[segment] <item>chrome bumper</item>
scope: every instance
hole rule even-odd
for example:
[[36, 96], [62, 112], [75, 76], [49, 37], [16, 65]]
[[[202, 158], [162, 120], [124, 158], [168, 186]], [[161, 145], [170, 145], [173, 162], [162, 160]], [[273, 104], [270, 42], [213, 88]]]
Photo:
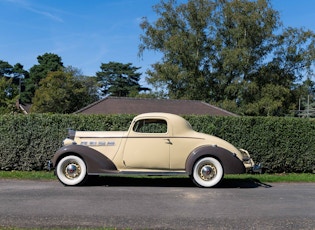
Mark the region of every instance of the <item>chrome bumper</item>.
[[257, 173], [262, 174], [263, 172], [263, 170], [262, 163], [254, 163], [254, 162], [247, 150], [241, 149], [239, 149], [243, 156], [243, 163], [246, 169], [246, 172], [249, 173]]
[[255, 164], [250, 171], [250, 172], [255, 173], [257, 173], [262, 174], [263, 172], [263, 168], [261, 163], [257, 163], [259, 164]]
[[53, 165], [53, 163], [49, 160], [47, 163], [47, 170], [50, 171], [54, 168]]

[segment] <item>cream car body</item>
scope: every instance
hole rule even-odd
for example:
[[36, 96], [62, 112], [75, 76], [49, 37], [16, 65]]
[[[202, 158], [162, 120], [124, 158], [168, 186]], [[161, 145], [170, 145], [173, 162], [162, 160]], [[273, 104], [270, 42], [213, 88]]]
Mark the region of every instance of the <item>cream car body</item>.
[[231, 144], [224, 140], [214, 136], [196, 132], [192, 129], [190, 124], [183, 118], [174, 114], [162, 113], [146, 113], [135, 117], [132, 122], [128, 131], [116, 132], [118, 131], [71, 131], [68, 138], [64, 142], [64, 146], [56, 152], [52, 160], [52, 164], [56, 169], [56, 173], [59, 180], [66, 185], [75, 185], [84, 183], [89, 175], [95, 175], [113, 173], [117, 174], [130, 173], [139, 174], [137, 173], [165, 175], [166, 174], [188, 174], [197, 185], [203, 187], [212, 187], [218, 184], [222, 179], [224, 174], [235, 173], [243, 173], [251, 169], [255, 165], [247, 151], [238, 149]]

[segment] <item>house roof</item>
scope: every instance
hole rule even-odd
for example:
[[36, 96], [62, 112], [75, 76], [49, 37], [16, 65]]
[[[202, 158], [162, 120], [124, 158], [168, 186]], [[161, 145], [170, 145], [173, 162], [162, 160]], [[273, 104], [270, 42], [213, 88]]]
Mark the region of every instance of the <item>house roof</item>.
[[181, 115], [201, 115], [224, 116], [237, 116], [237, 115], [217, 107], [201, 101], [191, 100], [182, 100], [160, 99], [135, 98], [121, 97], [113, 97], [109, 96], [104, 98], [89, 105], [75, 112], [77, 114], [138, 114], [152, 112], [163, 112], [176, 114]]

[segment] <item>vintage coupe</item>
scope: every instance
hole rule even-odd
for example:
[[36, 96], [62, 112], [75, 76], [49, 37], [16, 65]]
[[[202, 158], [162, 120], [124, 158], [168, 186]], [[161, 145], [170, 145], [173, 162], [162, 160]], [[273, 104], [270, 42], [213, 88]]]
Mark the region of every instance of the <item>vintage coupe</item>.
[[226, 141], [217, 137], [201, 133], [194, 131], [189, 123], [183, 118], [177, 115], [165, 113], [147, 113], [136, 116], [133, 120], [128, 131], [76, 131], [70, 130], [68, 137], [63, 141], [64, 146], [57, 151], [49, 164], [54, 168], [59, 181], [65, 185], [83, 185], [91, 175], [112, 174], [135, 174], [158, 175], [183, 174], [188, 174], [195, 184], [200, 187], [212, 187], [218, 184], [222, 179], [225, 174], [240, 174], [253, 169], [254, 163], [247, 151], [242, 149], [238, 149]]

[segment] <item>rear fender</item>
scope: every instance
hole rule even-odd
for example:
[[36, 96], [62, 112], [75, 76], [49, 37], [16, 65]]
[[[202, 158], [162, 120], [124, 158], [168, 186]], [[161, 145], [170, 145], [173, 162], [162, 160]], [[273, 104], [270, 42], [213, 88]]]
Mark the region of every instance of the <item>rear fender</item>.
[[188, 174], [188, 175], [192, 175], [193, 167], [196, 161], [201, 158], [211, 156], [219, 160], [221, 163], [223, 167], [225, 175], [226, 174], [240, 174], [245, 173], [245, 167], [243, 163], [236, 155], [229, 151], [223, 148], [215, 146], [201, 146], [192, 151], [186, 160], [185, 169]]
[[86, 146], [78, 145], [68, 145], [59, 149], [55, 154], [52, 159], [53, 167], [56, 167], [60, 159], [68, 155], [75, 155], [83, 159], [87, 166], [87, 173], [90, 174], [97, 174], [113, 172], [117, 171], [117, 169], [114, 163], [108, 158], [101, 153], [93, 149]]

